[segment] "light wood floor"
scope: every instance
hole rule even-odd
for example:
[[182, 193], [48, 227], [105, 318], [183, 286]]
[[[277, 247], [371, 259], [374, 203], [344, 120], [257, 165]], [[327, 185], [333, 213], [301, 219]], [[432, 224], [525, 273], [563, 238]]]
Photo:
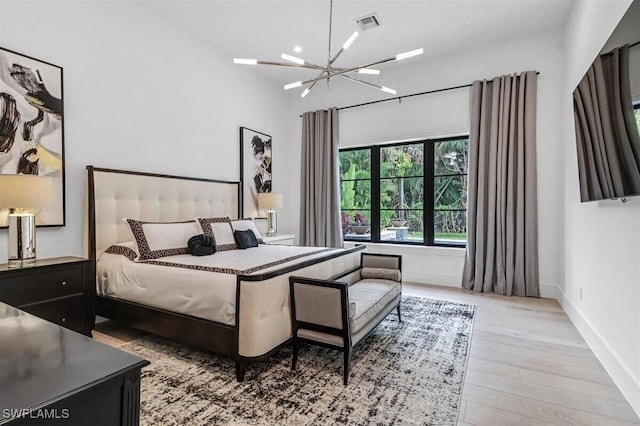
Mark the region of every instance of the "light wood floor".
[[[469, 360], [457, 425], [619, 425], [640, 424], [640, 420], [609, 377], [556, 300], [509, 297], [471, 293], [465, 290], [445, 287], [405, 284], [402, 289], [405, 294], [471, 304], [477, 307]], [[110, 322], [98, 325], [94, 335], [95, 339], [115, 346], [139, 337], [141, 334]]]

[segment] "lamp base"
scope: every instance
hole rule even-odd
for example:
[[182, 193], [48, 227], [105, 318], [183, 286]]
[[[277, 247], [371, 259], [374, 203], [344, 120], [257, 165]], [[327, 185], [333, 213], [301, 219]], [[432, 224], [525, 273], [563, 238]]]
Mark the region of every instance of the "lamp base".
[[32, 266], [36, 265], [35, 218], [35, 214], [17, 209], [11, 209], [7, 217], [8, 225], [8, 268], [20, 268]]
[[277, 220], [276, 211], [274, 210], [268, 210], [267, 213], [268, 219], [267, 232], [267, 236], [275, 235], [277, 232]]
[[36, 257], [32, 259], [12, 260], [8, 260], [8, 269], [18, 269], [32, 267], [37, 265]]

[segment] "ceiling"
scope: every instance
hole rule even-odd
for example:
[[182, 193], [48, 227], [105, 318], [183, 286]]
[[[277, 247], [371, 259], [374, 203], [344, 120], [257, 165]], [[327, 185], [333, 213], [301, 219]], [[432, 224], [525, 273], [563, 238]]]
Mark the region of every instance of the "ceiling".
[[[336, 62], [336, 66], [347, 67], [360, 65], [422, 47], [425, 54], [405, 60], [411, 62], [432, 60], [436, 57], [492, 43], [504, 39], [519, 38], [560, 29], [567, 20], [574, 0], [397, 0], [389, 1], [333, 0], [332, 53], [334, 55], [352, 32], [358, 30], [361, 34]], [[233, 57], [280, 61], [280, 53], [288, 53], [320, 65], [326, 65], [329, 27], [329, 0], [264, 1], [180, 0], [144, 0], [138, 4], [167, 21], [198, 37], [228, 56], [231, 63]], [[280, 85], [315, 76], [315, 71], [279, 67], [257, 66], [254, 71]], [[367, 31], [361, 31], [354, 19], [376, 12], [383, 25]], [[380, 66], [382, 74], [372, 78], [384, 85], [384, 68], [406, 65], [391, 63]], [[296, 44], [302, 47], [302, 53], [294, 53], [293, 48]]]

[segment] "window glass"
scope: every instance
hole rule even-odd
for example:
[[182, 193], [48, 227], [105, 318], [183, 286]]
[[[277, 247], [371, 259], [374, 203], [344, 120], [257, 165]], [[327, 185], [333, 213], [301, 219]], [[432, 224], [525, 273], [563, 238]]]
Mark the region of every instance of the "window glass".
[[[431, 245], [435, 244], [462, 245], [466, 243], [467, 173], [468, 156], [468, 136], [381, 146], [372, 146], [340, 150], [340, 176], [342, 228], [345, 240], [417, 244]], [[426, 170], [433, 171], [433, 175], [424, 176]]]
[[380, 174], [381, 178], [393, 177], [416, 176], [423, 176], [424, 143], [417, 144], [407, 144], [398, 146], [382, 147], [380, 150]]
[[437, 141], [434, 145], [434, 192], [433, 196], [434, 204], [434, 243], [458, 244], [466, 242], [467, 235], [466, 218], [468, 182], [467, 176], [468, 158], [468, 139], [460, 139]]
[[466, 210], [467, 188], [467, 175], [456, 175], [454, 176], [439, 176], [434, 178], [434, 205], [436, 210], [447, 209], [451, 209]]
[[468, 166], [468, 138], [448, 140], [435, 143], [434, 150], [435, 157], [434, 162], [434, 176], [462, 174], [466, 174]]
[[341, 180], [341, 218], [343, 235], [348, 239], [371, 240], [370, 226], [371, 220], [371, 148], [364, 149], [341, 151], [339, 155]]

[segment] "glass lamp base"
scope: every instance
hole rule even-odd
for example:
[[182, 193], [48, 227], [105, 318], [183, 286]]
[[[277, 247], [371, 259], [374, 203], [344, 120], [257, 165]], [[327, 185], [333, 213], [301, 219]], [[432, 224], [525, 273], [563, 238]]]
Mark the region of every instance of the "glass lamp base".
[[8, 262], [8, 268], [11, 269], [27, 268], [28, 267], [36, 266], [37, 262], [36, 263], [36, 258], [32, 258], [30, 259], [23, 259], [19, 260], [11, 259]]
[[277, 232], [277, 222], [276, 211], [272, 210], [268, 210], [267, 213], [268, 218], [267, 233], [268, 236], [275, 235]]
[[8, 268], [20, 268], [32, 266], [36, 264], [35, 222], [35, 214], [14, 209], [7, 215], [8, 223]]

